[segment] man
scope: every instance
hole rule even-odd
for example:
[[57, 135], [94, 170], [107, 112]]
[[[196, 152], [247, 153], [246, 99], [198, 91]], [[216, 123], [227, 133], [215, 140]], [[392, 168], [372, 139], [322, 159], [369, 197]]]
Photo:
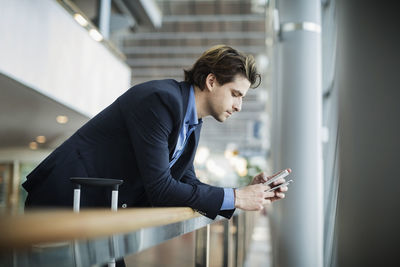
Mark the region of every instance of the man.
[[[28, 192], [26, 207], [61, 206], [72, 206], [73, 198], [73, 189], [69, 177], [93, 177], [121, 179], [125, 182], [120, 186], [118, 207], [156, 206], [188, 206], [213, 219], [219, 214], [228, 218], [232, 216], [235, 208], [246, 210], [260, 210], [267, 203], [284, 197], [287, 187], [283, 187], [277, 192], [266, 192], [270, 187], [263, 184], [267, 179], [264, 174], [257, 175], [249, 186], [238, 189], [216, 187], [202, 183], [196, 177], [193, 165], [193, 161], [199, 139], [203, 117], [210, 116], [221, 122], [241, 110], [242, 100], [251, 86], [256, 87], [260, 77], [256, 69], [254, 59], [250, 56], [243, 55], [231, 47], [221, 45], [210, 48], [202, 55], [190, 70], [185, 71], [185, 81], [165, 80], [152, 81], [134, 86], [82, 127], [52, 153], [34, 170], [29, 174], [23, 186]], [[81, 206], [109, 206], [111, 193], [105, 188], [82, 188]], [[283, 183], [282, 179], [274, 184]]]

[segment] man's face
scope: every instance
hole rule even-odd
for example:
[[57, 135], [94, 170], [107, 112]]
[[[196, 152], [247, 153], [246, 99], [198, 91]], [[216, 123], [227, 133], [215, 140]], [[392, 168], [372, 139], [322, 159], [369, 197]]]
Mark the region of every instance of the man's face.
[[240, 75], [235, 76], [234, 80], [232, 82], [220, 85], [211, 73], [213, 79], [207, 81], [210, 92], [208, 102], [208, 106], [211, 117], [212, 115], [217, 121], [223, 122], [235, 112], [239, 112], [241, 110], [243, 97], [245, 96], [251, 84], [246, 78]]

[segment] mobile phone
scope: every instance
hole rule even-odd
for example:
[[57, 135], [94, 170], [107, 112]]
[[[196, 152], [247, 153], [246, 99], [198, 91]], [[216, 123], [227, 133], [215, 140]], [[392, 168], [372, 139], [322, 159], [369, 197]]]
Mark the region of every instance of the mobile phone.
[[269, 185], [278, 180], [287, 176], [288, 174], [289, 176], [289, 172], [286, 170], [284, 170], [273, 178], [264, 183], [265, 185]]
[[267, 192], [275, 191], [277, 189], [281, 187], [286, 186], [293, 182], [293, 180], [290, 180], [286, 182], [278, 185], [268, 190]]

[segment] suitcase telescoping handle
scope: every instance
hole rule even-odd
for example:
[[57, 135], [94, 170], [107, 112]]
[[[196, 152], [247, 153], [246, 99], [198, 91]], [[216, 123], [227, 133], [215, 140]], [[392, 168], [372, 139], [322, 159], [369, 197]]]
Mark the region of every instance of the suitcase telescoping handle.
[[[119, 185], [123, 184], [123, 180], [114, 179], [98, 178], [76, 177], [71, 177], [70, 179], [74, 186], [74, 190], [73, 209], [74, 212], [78, 213], [80, 209], [80, 192], [81, 186], [91, 186], [112, 187], [111, 209], [114, 211], [117, 211], [118, 205], [118, 191]], [[115, 267], [116, 264], [115, 259], [115, 251], [118, 251], [118, 243], [114, 239], [114, 235], [110, 241], [113, 249], [111, 258], [108, 263], [108, 267]], [[74, 251], [75, 259], [80, 258], [75, 255], [79, 255], [78, 244], [75, 241], [74, 246]]]
[[80, 208], [80, 192], [81, 186], [101, 186], [112, 187], [111, 208], [114, 211], [116, 211], [118, 207], [118, 191], [119, 185], [123, 184], [123, 180], [114, 179], [98, 178], [76, 177], [71, 177], [70, 179], [71, 181], [74, 185], [74, 190], [73, 211], [75, 212], [79, 212]]

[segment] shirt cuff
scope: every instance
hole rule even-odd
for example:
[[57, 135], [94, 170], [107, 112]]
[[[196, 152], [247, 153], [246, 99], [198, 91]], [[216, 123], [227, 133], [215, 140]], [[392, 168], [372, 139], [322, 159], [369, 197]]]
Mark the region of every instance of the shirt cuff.
[[235, 208], [234, 203], [234, 190], [231, 188], [224, 188], [224, 199], [220, 210], [231, 210]]

